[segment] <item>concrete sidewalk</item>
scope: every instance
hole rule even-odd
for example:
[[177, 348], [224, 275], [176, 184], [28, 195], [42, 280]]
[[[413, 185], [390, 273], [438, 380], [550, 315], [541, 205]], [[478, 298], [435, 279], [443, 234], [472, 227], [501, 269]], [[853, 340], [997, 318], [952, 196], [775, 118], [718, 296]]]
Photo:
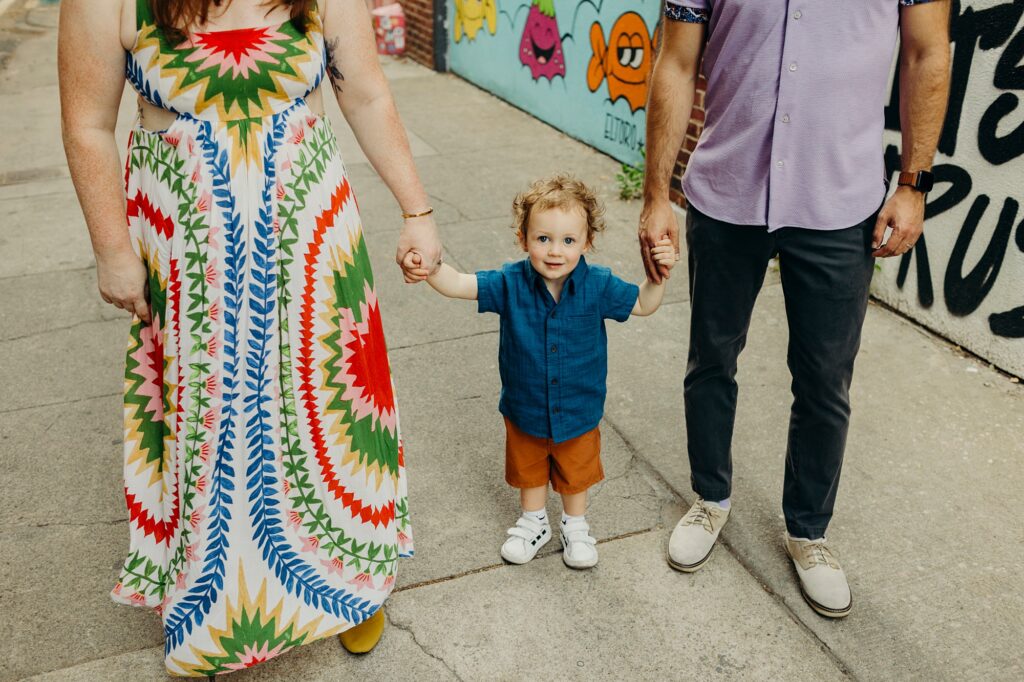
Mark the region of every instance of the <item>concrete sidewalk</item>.
[[[654, 317], [610, 325], [609, 399], [603, 427], [607, 480], [594, 489], [589, 517], [600, 542], [601, 564], [589, 572], [568, 571], [552, 545], [528, 567], [503, 566], [497, 552], [506, 527], [517, 517], [517, 497], [503, 482], [503, 430], [497, 410], [497, 318], [476, 314], [473, 304], [445, 300], [425, 286], [405, 287], [392, 260], [400, 222], [397, 207], [334, 111], [373, 253], [407, 444], [418, 556], [402, 565], [398, 591], [388, 603], [389, 629], [373, 655], [348, 657], [333, 638], [301, 648], [231, 680], [446, 679], [696, 679], [1014, 680], [1024, 678], [1024, 524], [1020, 512], [1024, 486], [1024, 388], [880, 307], [870, 307], [854, 391], [855, 409], [843, 482], [830, 538], [841, 551], [857, 603], [851, 616], [840, 623], [821, 619], [803, 604], [782, 547], [781, 490], [789, 403], [785, 315], [778, 277], [770, 276], [757, 307], [740, 374], [741, 400], [735, 434], [735, 511], [712, 561], [697, 575], [676, 574], [663, 561], [669, 531], [690, 500], [681, 396], [689, 312], [683, 267], [671, 283], [668, 301]], [[17, 3], [0, 21], [0, 46], [18, 44], [0, 78], [0, 459], [0, 679], [91, 680], [163, 680], [161, 629], [155, 614], [116, 606], [107, 597], [128, 544], [121, 488], [121, 380], [127, 319], [98, 300], [87, 233], [68, 178], [60, 143], [55, 66], [55, 9], [40, 6], [27, 15]], [[641, 275], [634, 234], [639, 205], [615, 200], [616, 163], [453, 76], [436, 74], [408, 62], [389, 61], [386, 68], [443, 233], [449, 263], [468, 271], [517, 258], [508, 224], [511, 198], [528, 180], [550, 171], [570, 169], [599, 187], [608, 204], [609, 228], [594, 259], [639, 282]], [[133, 107], [127, 95], [122, 127], [130, 125]]]

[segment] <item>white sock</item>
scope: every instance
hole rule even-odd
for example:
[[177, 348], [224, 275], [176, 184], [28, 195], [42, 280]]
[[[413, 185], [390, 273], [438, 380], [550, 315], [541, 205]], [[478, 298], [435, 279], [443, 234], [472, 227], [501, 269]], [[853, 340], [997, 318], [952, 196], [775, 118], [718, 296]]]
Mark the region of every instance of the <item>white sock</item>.
[[545, 508], [539, 509], [541, 510], [531, 511], [523, 510], [522, 515], [524, 517], [535, 521], [541, 524], [547, 524], [548, 522]]
[[724, 500], [720, 501], [710, 501], [724, 509], [729, 509], [731, 505], [730, 497]]
[[585, 515], [573, 516], [567, 514], [563, 511], [561, 518], [561, 522], [564, 526], [569, 520], [576, 520], [585, 521]]

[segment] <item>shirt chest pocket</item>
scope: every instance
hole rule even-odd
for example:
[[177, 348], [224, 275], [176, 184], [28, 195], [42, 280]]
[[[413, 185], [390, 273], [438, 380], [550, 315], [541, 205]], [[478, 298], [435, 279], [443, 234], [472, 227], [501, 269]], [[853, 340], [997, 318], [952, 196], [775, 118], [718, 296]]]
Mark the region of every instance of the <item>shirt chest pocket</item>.
[[568, 346], [567, 350], [571, 358], [585, 362], [589, 362], [596, 349], [600, 333], [600, 321], [598, 315], [594, 314], [569, 316], [565, 318], [565, 340]]

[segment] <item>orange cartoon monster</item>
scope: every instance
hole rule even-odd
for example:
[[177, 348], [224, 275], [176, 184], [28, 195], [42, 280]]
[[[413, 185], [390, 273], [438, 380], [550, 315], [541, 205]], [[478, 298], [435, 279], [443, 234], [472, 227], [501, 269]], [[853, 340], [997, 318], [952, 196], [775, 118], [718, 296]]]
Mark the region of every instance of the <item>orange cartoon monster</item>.
[[648, 82], [653, 60], [652, 45], [658, 38], [650, 36], [644, 19], [636, 12], [626, 12], [619, 17], [613, 25], [606, 45], [602, 28], [598, 22], [591, 24], [590, 37], [593, 54], [588, 65], [587, 78], [588, 87], [593, 92], [597, 91], [603, 80], [607, 79], [609, 96], [612, 102], [625, 97], [633, 112], [644, 107], [646, 102]]

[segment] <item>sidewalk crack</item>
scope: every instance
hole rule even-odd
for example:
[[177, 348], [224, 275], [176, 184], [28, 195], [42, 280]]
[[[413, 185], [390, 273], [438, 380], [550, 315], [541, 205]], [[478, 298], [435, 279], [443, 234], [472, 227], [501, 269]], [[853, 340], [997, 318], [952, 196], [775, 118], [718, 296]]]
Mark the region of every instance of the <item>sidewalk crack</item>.
[[48, 403], [28, 405], [0, 410], [0, 415], [5, 415], [28, 410], [59, 406], [65, 406], [87, 401], [124, 395], [122, 390], [116, 392], [90, 396], [69, 400], [56, 401]]
[[427, 341], [392, 347], [389, 351], [396, 351], [422, 347], [426, 346], [467, 339], [480, 336], [491, 335], [497, 334], [499, 330], [495, 329], [454, 337]]
[[[788, 603], [755, 571], [753, 566], [730, 544], [726, 536], [726, 530], [719, 538], [718, 542], [726, 552], [732, 556], [749, 576], [754, 579], [757, 583], [794, 623], [816, 642], [820, 648], [842, 674], [853, 680], [858, 679], [850, 667], [804, 620], [800, 618]], [[693, 503], [679, 491], [645, 458], [641, 455], [638, 449], [630, 440], [623, 430], [618, 427], [606, 412], [603, 419], [622, 440], [631, 456], [630, 462], [635, 464], [638, 471], [656, 488], [661, 488], [677, 503], [687, 508]]]
[[117, 321], [117, 317], [113, 320], [107, 320], [100, 317], [95, 319], [83, 320], [69, 325], [41, 330], [20, 335], [0, 339], [0, 343], [5, 343], [19, 341], [38, 336], [45, 335], [71, 330], [80, 327], [93, 324], [98, 324], [113, 321]]
[[408, 634], [412, 638], [413, 642], [424, 654], [437, 661], [449, 671], [455, 679], [464, 682], [464, 680], [448, 662], [442, 657], [434, 653], [419, 641], [412, 627], [398, 622], [394, 619], [389, 611], [385, 609], [385, 616], [389, 624], [393, 627]]
[[8, 526], [5, 530], [25, 528], [39, 529], [46, 528], [86, 528], [98, 526], [115, 526], [127, 522], [129, 517], [80, 523], [54, 522], [30, 523], [14, 523]]

